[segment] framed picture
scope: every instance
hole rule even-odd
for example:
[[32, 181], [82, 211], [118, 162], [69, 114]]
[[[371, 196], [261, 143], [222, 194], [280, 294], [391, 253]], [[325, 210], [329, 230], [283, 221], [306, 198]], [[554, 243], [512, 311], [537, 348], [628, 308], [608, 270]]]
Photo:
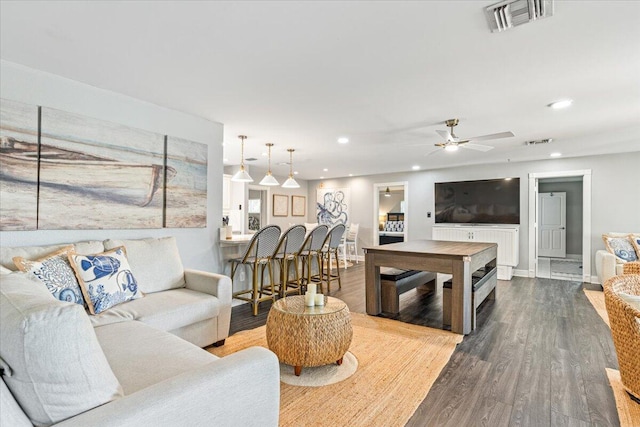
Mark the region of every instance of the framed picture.
[[273, 216], [288, 216], [288, 195], [283, 195], [273, 194]]
[[292, 195], [292, 216], [305, 216], [306, 214], [306, 197], [304, 196], [300, 196]]

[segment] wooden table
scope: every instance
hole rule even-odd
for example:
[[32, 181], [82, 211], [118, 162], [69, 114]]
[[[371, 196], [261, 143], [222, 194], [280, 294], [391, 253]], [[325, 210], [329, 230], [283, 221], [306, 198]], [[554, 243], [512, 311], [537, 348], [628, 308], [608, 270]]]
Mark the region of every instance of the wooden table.
[[381, 313], [381, 299], [380, 266], [393, 267], [409, 270], [421, 270], [441, 273], [452, 274], [452, 309], [451, 330], [456, 333], [467, 334], [471, 332], [472, 328], [471, 315], [472, 273], [487, 264], [496, 262], [497, 254], [497, 243], [458, 242], [423, 240], [405, 242], [364, 248], [365, 256], [366, 310], [369, 315], [377, 315]]

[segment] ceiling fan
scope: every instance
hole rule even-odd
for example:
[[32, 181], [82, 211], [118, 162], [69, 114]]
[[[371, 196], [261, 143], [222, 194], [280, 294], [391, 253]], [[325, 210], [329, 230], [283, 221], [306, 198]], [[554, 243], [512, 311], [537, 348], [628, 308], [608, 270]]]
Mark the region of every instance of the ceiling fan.
[[447, 131], [437, 130], [435, 131], [446, 140], [445, 141], [434, 145], [442, 148], [447, 151], [457, 151], [459, 147], [485, 152], [495, 148], [492, 146], [470, 143], [473, 141], [493, 140], [503, 138], [512, 137], [515, 135], [510, 131], [473, 137], [464, 139], [457, 137], [454, 133], [454, 127], [458, 125], [459, 121], [458, 119], [449, 119], [444, 123], [451, 129]]

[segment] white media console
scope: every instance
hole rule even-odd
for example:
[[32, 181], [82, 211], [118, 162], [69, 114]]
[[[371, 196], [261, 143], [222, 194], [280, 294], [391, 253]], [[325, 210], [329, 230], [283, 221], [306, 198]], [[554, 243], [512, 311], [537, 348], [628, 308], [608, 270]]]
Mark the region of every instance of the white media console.
[[468, 241], [492, 243], [498, 244], [497, 259], [497, 275], [499, 280], [510, 280], [513, 276], [513, 268], [517, 266], [519, 262], [519, 225], [474, 225], [438, 224], [433, 226], [432, 231], [432, 240], [455, 241], [459, 241], [463, 242]]

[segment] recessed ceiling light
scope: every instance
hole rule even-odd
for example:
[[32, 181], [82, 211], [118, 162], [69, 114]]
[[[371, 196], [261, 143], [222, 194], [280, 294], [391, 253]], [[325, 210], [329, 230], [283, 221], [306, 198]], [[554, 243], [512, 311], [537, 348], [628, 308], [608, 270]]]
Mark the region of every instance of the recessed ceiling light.
[[352, 177], [353, 175], [354, 174], [350, 173], [349, 176]]
[[324, 176], [320, 176], [320, 179], [324, 179]]
[[554, 152], [550, 154], [550, 157], [561, 157], [562, 155], [562, 153], [558, 152]]
[[345, 144], [349, 142], [349, 139], [346, 137], [339, 137], [337, 140], [337, 142], [341, 144]]
[[562, 100], [554, 102], [548, 105], [550, 107], [554, 109], [561, 109], [569, 107], [573, 102], [573, 100], [569, 99], [565, 99], [567, 100]]
[[447, 145], [444, 147], [445, 151], [453, 152], [458, 150], [458, 145], [452, 144], [451, 145]]
[[324, 168], [323, 171], [326, 172], [328, 171], [328, 168]]
[[298, 171], [294, 171], [294, 175], [298, 175], [300, 173]]
[[412, 166], [412, 169], [415, 170], [419, 170], [420, 168], [420, 166], [419, 165], [416, 165]]
[[228, 158], [224, 158], [223, 161], [223, 162], [227, 162], [230, 160]]
[[266, 152], [262, 152], [262, 154], [261, 152], [262, 156], [266, 156], [269, 154]]
[[510, 177], [504, 179], [505, 181], [509, 181], [513, 179]]

